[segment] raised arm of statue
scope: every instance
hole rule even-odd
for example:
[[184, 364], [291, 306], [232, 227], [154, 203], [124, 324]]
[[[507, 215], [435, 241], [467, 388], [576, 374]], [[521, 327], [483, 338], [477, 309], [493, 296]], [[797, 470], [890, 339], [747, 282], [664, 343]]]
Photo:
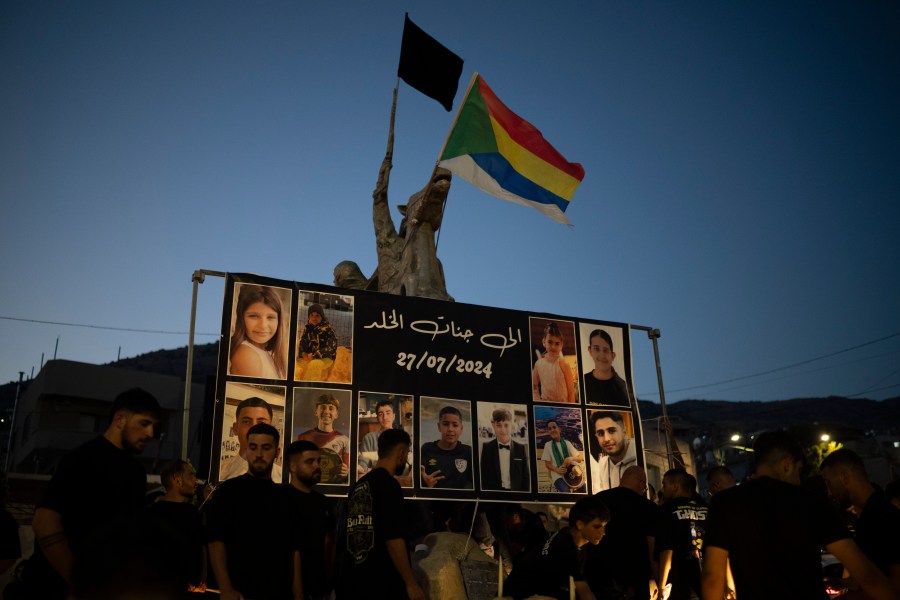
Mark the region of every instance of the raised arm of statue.
[[375, 228], [376, 240], [379, 247], [390, 243], [397, 235], [390, 213], [388, 198], [389, 175], [392, 168], [392, 159], [394, 140], [394, 126], [397, 97], [397, 88], [394, 88], [393, 100], [386, 153], [380, 168], [377, 182], [373, 194], [373, 221]]

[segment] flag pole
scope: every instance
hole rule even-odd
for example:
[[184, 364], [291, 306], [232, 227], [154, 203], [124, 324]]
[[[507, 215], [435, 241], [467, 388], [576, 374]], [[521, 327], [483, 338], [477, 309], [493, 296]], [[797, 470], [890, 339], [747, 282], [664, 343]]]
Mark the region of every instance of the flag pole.
[[390, 116], [390, 120], [388, 140], [388, 153], [392, 160], [394, 137], [394, 133], [395, 115], [396, 111], [400, 77], [398, 76], [396, 80], [395, 87], [393, 91], [393, 98]]
[[[461, 111], [478, 76], [477, 70], [472, 76], [460, 103], [453, 121], [435, 163], [434, 169], [429, 181], [426, 191], [426, 196], [429, 191], [441, 158], [449, 141], [449, 139], [459, 119]], [[442, 229], [442, 227], [438, 230], [435, 242], [435, 253], [437, 250]], [[444, 201], [441, 212], [442, 221], [445, 213], [449, 192]]]

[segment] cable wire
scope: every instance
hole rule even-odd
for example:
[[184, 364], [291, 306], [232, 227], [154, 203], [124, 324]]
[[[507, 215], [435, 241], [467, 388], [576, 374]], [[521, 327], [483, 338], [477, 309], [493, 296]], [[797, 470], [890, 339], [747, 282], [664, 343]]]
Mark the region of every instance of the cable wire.
[[[164, 334], [169, 335], [189, 335], [188, 331], [177, 331], [155, 330], [94, 325], [86, 324], [60, 322], [20, 318], [5, 316], [0, 316], [0, 319], [5, 320], [45, 324], [108, 330], [144, 333]], [[215, 333], [201, 333], [195, 332], [195, 335], [204, 336], [218, 336], [221, 334]]]
[[[701, 389], [748, 379], [782, 371], [814, 362], [891, 339], [900, 335], [899, 331], [886, 336], [873, 340], [848, 348], [829, 353], [821, 356], [780, 367], [756, 373], [705, 384], [691, 386], [670, 390], [666, 390], [666, 393], [675, 393], [692, 390]], [[649, 396], [658, 396], [658, 392], [646, 395]]]

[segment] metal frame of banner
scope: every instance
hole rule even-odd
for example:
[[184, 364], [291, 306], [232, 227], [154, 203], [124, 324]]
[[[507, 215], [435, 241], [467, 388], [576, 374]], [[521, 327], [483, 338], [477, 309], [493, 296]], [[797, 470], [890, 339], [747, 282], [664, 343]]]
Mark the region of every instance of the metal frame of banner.
[[199, 283], [204, 283], [206, 275], [225, 278], [228, 273], [212, 270], [201, 269], [193, 272], [192, 281], [193, 286], [187, 360], [185, 382], [182, 434], [182, 445], [181, 456], [182, 460], [187, 460], [188, 444], [189, 416], [191, 392], [193, 360], [196, 314]]
[[[659, 391], [662, 418], [665, 430], [666, 453], [669, 470], [674, 467], [674, 455], [673, 446], [677, 449], [672, 438], [672, 429], [667, 414], [665, 399], [665, 395], [658, 346], [658, 340], [661, 336], [660, 330], [657, 328], [635, 325], [630, 325], [630, 328], [647, 332], [648, 337], [651, 341], [653, 346]], [[679, 455], [679, 462], [681, 467], [685, 466]]]
[[[189, 418], [192, 377], [194, 342], [197, 301], [199, 284], [204, 283], [206, 276], [227, 277], [227, 272], [200, 269], [195, 271], [192, 276], [192, 298], [184, 396], [182, 444], [182, 450], [181, 455], [183, 460], [187, 460]], [[669, 469], [675, 465], [673, 445], [672, 431], [667, 415], [665, 396], [658, 345], [658, 340], [661, 336], [660, 329], [651, 327], [629, 324], [630, 329], [645, 331], [652, 342], [658, 383], [662, 417], [665, 428], [666, 452]], [[680, 466], [685, 466], [679, 456]]]

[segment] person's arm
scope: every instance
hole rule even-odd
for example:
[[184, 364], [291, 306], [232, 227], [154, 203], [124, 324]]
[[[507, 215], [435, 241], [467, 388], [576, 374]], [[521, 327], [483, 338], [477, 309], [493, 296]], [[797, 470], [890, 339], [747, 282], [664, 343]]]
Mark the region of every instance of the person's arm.
[[294, 600], [304, 600], [304, 597], [302, 583], [302, 572], [301, 555], [299, 550], [294, 550], [292, 556], [292, 591]]
[[580, 600], [596, 600], [596, 597], [593, 593], [588, 584], [584, 581], [575, 581], [575, 587], [576, 597]]
[[208, 553], [207, 548], [204, 544], [201, 548], [201, 567], [200, 578], [196, 585], [192, 584], [189, 584], [188, 589], [189, 592], [194, 592], [201, 593], [205, 592], [207, 588], [208, 572]]
[[425, 486], [430, 488], [435, 487], [440, 480], [444, 479], [444, 476], [440, 475], [441, 471], [439, 470], [434, 471], [430, 476], [426, 471], [424, 465], [421, 465], [421, 471], [422, 479]]
[[660, 569], [659, 586], [664, 588], [667, 583], [668, 576], [671, 570], [673, 551], [670, 549], [664, 550], [660, 553]]
[[219, 585], [220, 597], [223, 600], [243, 600], [242, 594], [233, 588], [227, 568], [227, 554], [224, 542], [220, 541], [212, 541], [208, 543], [210, 561], [213, 572]]
[[703, 568], [702, 575], [702, 600], [722, 600], [726, 590], [726, 567], [728, 560], [728, 550], [714, 546], [707, 546], [704, 550]]
[[333, 531], [328, 531], [325, 536], [325, 550], [324, 554], [325, 558], [325, 577], [330, 586], [333, 582], [335, 569], [334, 570], [336, 551], [335, 537]]
[[648, 563], [650, 566], [650, 571], [651, 575], [649, 585], [651, 598], [655, 598], [659, 592], [658, 579], [658, 564], [654, 558], [655, 536], [651, 535], [647, 535]]
[[726, 563], [726, 583], [727, 587], [726, 592], [726, 600], [733, 600], [736, 598], [735, 593], [735, 585], [731, 568], [730, 563], [730, 559]]
[[533, 396], [533, 401], [540, 401], [539, 384], [540, 380], [538, 370], [537, 364], [536, 363], [533, 372], [532, 384]]
[[6, 573], [6, 571], [10, 569], [19, 559], [17, 558], [7, 558], [3, 559], [0, 559], [0, 576]]
[[843, 538], [826, 545], [826, 550], [837, 558], [850, 573], [855, 582], [859, 584], [863, 591], [874, 600], [897, 600], [899, 596], [893, 589], [887, 578], [862, 552], [853, 540], [847, 538]]
[[565, 380], [567, 393], [567, 403], [575, 403], [575, 392], [574, 379], [570, 365], [562, 358], [559, 359], [560, 368]]
[[32, 525], [35, 536], [35, 540], [40, 546], [47, 560], [68, 585], [71, 586], [74, 560], [69, 543], [62, 524], [62, 514], [48, 508], [37, 508], [35, 512]]
[[888, 571], [887, 576], [896, 593], [900, 594], [900, 564], [894, 564], [888, 566]]
[[336, 358], [336, 351], [338, 346], [336, 334], [333, 329], [329, 328], [325, 333], [324, 338], [324, 342], [321, 343], [320, 348], [321, 353], [325, 358], [329, 358], [333, 360]]
[[570, 450], [572, 461], [569, 462], [583, 463], [584, 459], [584, 451], [579, 452], [567, 439], [566, 443], [569, 447]]
[[414, 577], [407, 553], [406, 542], [401, 538], [386, 540], [385, 544], [392, 563], [404, 582], [409, 600], [425, 600], [425, 596], [424, 592]]

